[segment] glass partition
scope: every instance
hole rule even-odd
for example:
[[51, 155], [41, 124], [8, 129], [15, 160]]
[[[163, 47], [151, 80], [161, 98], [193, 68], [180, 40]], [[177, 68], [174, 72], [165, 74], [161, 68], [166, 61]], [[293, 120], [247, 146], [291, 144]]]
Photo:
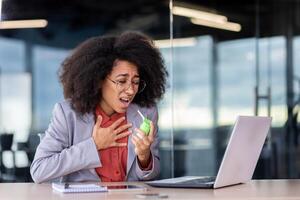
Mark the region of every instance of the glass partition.
[[[173, 15], [172, 34], [173, 80], [174, 99], [173, 103], [174, 143], [174, 166], [175, 176], [190, 175], [216, 175], [221, 160], [233, 125], [238, 115], [272, 116], [272, 127], [265, 144], [254, 175], [255, 178], [288, 178], [299, 177], [299, 171], [297, 161], [299, 147], [298, 110], [299, 82], [297, 76], [299, 69], [297, 62], [298, 29], [296, 17], [299, 9], [297, 1], [282, 2], [270, 1], [241, 2], [203, 1], [181, 1], [173, 0], [170, 11]], [[177, 41], [191, 38], [196, 39], [197, 43], [177, 46]]]

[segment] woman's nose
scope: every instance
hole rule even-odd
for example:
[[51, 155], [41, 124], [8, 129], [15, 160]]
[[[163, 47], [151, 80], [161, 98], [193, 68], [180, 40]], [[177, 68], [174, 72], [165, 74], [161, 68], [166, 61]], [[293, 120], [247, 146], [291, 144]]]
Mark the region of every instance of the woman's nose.
[[134, 94], [135, 92], [134, 86], [131, 82], [129, 85], [129, 87], [124, 91], [128, 94]]

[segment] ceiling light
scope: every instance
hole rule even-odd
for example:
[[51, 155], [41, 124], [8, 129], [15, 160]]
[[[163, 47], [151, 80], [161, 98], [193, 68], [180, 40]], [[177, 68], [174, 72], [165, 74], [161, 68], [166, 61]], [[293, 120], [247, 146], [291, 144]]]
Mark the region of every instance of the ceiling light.
[[241, 31], [241, 25], [237, 23], [229, 22], [218, 23], [216, 22], [199, 19], [193, 18], [192, 17], [191, 22], [194, 24], [199, 25], [206, 26], [214, 28], [222, 29], [232, 31], [237, 32]]
[[173, 14], [190, 18], [190, 19], [193, 24], [205, 26], [215, 28], [221, 29], [238, 32], [241, 31], [241, 25], [237, 23], [229, 22], [226, 16], [221, 15], [210, 12], [189, 8], [192, 6], [182, 5], [177, 5], [173, 7], [172, 12]]
[[209, 12], [202, 11], [189, 8], [182, 7], [178, 6], [174, 6], [172, 12], [175, 15], [183, 16], [185, 17], [196, 18], [210, 21], [221, 22], [227, 21], [227, 17]]
[[169, 39], [159, 40], [155, 40], [154, 42], [156, 47], [161, 48], [171, 48], [171, 46], [176, 47], [182, 47], [195, 46], [197, 43], [197, 39], [195, 37], [192, 37], [188, 38], [174, 38], [171, 44], [171, 40]]
[[37, 20], [16, 20], [4, 21], [0, 21], [0, 29], [12, 29], [29, 28], [42, 28], [46, 27], [48, 23], [47, 20], [41, 19]]

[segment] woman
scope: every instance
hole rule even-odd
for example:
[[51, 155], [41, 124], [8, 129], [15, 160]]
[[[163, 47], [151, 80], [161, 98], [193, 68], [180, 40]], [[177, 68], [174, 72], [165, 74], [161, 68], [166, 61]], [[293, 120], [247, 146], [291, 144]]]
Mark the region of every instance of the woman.
[[[117, 37], [96, 37], [89, 39], [78, 46], [68, 58], [63, 62], [59, 75], [64, 90], [65, 101], [55, 105], [51, 122], [36, 152], [34, 160], [31, 166], [31, 174], [34, 181], [38, 183], [49, 181], [59, 178], [61, 182], [96, 181], [108, 182], [117, 181], [127, 181], [150, 180], [156, 178], [160, 171], [157, 128], [158, 115], [156, 106], [156, 102], [161, 98], [165, 91], [165, 85], [167, 73], [161, 55], [147, 36], [134, 32], [126, 32]], [[149, 135], [145, 135], [139, 128], [142, 121], [139, 111], [151, 121]]]

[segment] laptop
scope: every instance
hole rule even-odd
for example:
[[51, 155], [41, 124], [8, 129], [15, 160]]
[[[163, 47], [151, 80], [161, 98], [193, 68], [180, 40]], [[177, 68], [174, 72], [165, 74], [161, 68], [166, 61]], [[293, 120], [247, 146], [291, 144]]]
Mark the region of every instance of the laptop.
[[244, 183], [252, 179], [254, 171], [271, 124], [271, 117], [243, 116], [239, 116], [236, 121], [234, 126], [222, 161], [216, 177], [210, 177], [188, 176], [146, 182], [148, 185], [156, 187], [185, 188], [217, 188]]

